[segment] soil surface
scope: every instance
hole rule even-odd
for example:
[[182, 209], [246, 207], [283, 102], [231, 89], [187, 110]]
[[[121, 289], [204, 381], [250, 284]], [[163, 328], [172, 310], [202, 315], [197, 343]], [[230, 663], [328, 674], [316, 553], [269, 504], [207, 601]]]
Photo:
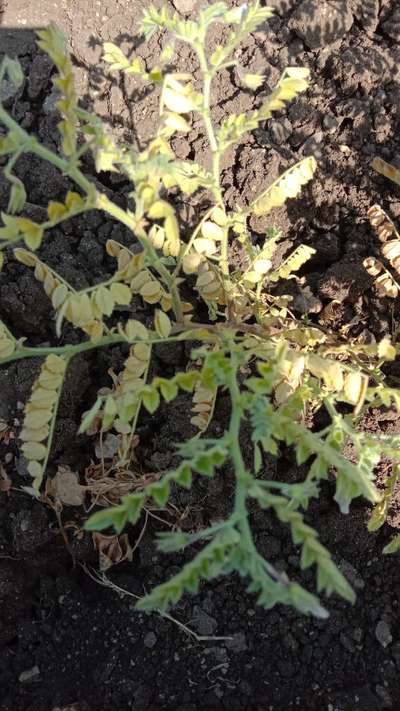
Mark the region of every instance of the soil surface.
[[[168, 616], [138, 614], [133, 610], [134, 598], [175, 573], [187, 555], [161, 556], [154, 550], [154, 530], [163, 525], [151, 516], [128, 532], [132, 546], [141, 537], [131, 563], [121, 563], [99, 580], [97, 558], [90, 539], [76, 534], [76, 508], [57, 511], [33, 500], [19, 488], [29, 482], [16, 440], [23, 407], [39, 364], [21, 361], [0, 371], [0, 417], [9, 427], [0, 432], [0, 462], [13, 487], [0, 483], [0, 711], [218, 710], [245, 711], [377, 711], [400, 708], [399, 566], [396, 558], [382, 557], [381, 550], [399, 526], [400, 500], [395, 498], [387, 523], [376, 535], [367, 534], [368, 506], [357, 500], [346, 518], [337, 512], [329, 482], [310, 512], [310, 519], [358, 595], [354, 608], [336, 598], [326, 601], [331, 614], [328, 621], [308, 620], [280, 607], [268, 612], [259, 609], [238, 578], [220, 579], [203, 587], [196, 597], [186, 597]], [[222, 171], [228, 205], [244, 204], [302, 156], [313, 154], [320, 164], [315, 182], [273, 216], [273, 224], [284, 231], [280, 256], [301, 241], [317, 249], [293, 292], [295, 312], [321, 322], [323, 308], [335, 299], [334, 327], [370, 338], [393, 333], [399, 322], [399, 306], [376, 297], [361, 262], [378, 249], [365, 215], [368, 208], [378, 201], [394, 220], [400, 220], [400, 189], [372, 171], [369, 163], [376, 154], [400, 167], [400, 14], [396, 0], [270, 0], [277, 16], [242, 45], [236, 55], [248, 72], [261, 72], [267, 79], [255, 96], [241, 89], [236, 73], [226, 71], [214, 88], [213, 119], [257, 107], [287, 65], [309, 66], [313, 79], [310, 91], [227, 153]], [[69, 36], [81, 102], [109, 122], [115, 134], [143, 147], [157, 123], [157, 95], [133, 79], [110, 77], [100, 60], [102, 42], [111, 40], [142, 57], [149, 68], [154, 64], [167, 38], [158, 36], [145, 45], [136, 37], [138, 18], [146, 3], [135, 0], [12, 0], [0, 2], [0, 51], [20, 58], [27, 80], [17, 93], [9, 86], [3, 99], [15, 118], [51, 148], [59, 145], [51, 62], [36, 48], [32, 29], [54, 20]], [[93, 456], [93, 442], [75, 435], [82, 412], [93, 402], [97, 388], [109, 384], [108, 368], [119, 369], [125, 353], [118, 347], [76, 359], [62, 397], [50, 470], [66, 465], [83, 475]], [[103, 249], [108, 237], [127, 241], [126, 230], [95, 212], [53, 229], [39, 254], [80, 289], [107, 277], [114, 265]], [[49, 301], [29, 270], [9, 258], [0, 278], [0, 316], [16, 335], [35, 345], [56, 341]], [[154, 418], [144, 415], [139, 425], [138, 467], [144, 472], [158, 472], [171, 464], [174, 442], [192, 436], [188, 399], [183, 396]], [[229, 511], [233, 480], [228, 470], [214, 480], [197, 484], [191, 495], [176, 493], [175, 510], [157, 514], [192, 531]], [[260, 551], [277, 566], [312, 589], [313, 573], [299, 574], [299, 557], [288, 532], [267, 514], [253, 511], [252, 523]], [[27, 215], [41, 220], [49, 199], [62, 199], [69, 182], [50, 166], [29, 155], [19, 160], [17, 170], [28, 190]], [[157, 349], [153, 371], [169, 375], [187, 366], [188, 350], [180, 344]], [[176, 154], [207, 164], [209, 154], [199, 124], [185, 140], [173, 139]], [[367, 416], [362, 426], [384, 432], [400, 432], [399, 416], [393, 411], [376, 411]], [[290, 450], [271, 463], [271, 476], [293, 480], [305, 473], [296, 469]], [[175, 200], [183, 230], [192, 224], [202, 208], [201, 200]], [[130, 186], [114, 175], [102, 174], [97, 179], [122, 206]], [[227, 416], [227, 401], [218, 400], [212, 434], [221, 433]], [[186, 71], [198, 71], [192, 54], [182, 47], [176, 64]], [[191, 0], [175, 0], [174, 7], [184, 15], [200, 6]], [[271, 219], [256, 218], [251, 225], [255, 238], [262, 236]], [[0, 171], [0, 209], [6, 209], [9, 188]], [[134, 302], [136, 316], [145, 321], [150, 312]], [[393, 363], [389, 376], [398, 385], [398, 365]], [[78, 336], [67, 329], [62, 339], [72, 340]], [[94, 169], [89, 159], [84, 169], [91, 176]], [[388, 465], [382, 465], [378, 475], [383, 481]], [[220, 38], [217, 33], [209, 38], [210, 47]]]

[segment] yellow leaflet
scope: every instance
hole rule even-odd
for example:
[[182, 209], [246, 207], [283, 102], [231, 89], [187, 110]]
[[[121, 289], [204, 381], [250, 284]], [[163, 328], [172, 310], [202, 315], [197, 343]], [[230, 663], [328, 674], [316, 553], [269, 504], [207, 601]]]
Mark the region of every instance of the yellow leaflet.
[[311, 180], [316, 169], [317, 164], [313, 156], [309, 156], [292, 167], [281, 176], [263, 193], [251, 204], [249, 211], [257, 215], [267, 214], [272, 209], [283, 205], [287, 198], [296, 197], [304, 185]]

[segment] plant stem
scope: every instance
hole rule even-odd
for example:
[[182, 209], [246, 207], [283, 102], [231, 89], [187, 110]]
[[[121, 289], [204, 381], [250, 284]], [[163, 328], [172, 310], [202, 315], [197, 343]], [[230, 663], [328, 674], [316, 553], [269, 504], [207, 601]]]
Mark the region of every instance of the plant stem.
[[220, 153], [211, 117], [210, 109], [211, 89], [211, 85], [214, 73], [209, 69], [204, 49], [202, 44], [194, 43], [194, 47], [197, 53], [201, 70], [203, 75], [203, 105], [201, 110], [201, 114], [209, 142], [212, 156], [212, 169], [215, 185], [214, 192], [217, 202], [222, 204], [222, 200], [220, 182]]
[[241, 401], [241, 396], [236, 376], [237, 366], [233, 353], [231, 357], [232, 369], [228, 382], [228, 387], [230, 395], [232, 409], [228, 434], [230, 443], [230, 453], [233, 463], [236, 480], [236, 487], [234, 507], [234, 514], [238, 520], [238, 526], [243, 538], [243, 545], [250, 550], [254, 549], [254, 544], [249, 524], [246, 503], [249, 485], [253, 482], [253, 478], [246, 469], [243, 458], [240, 443], [240, 428], [243, 412]]
[[222, 273], [224, 277], [229, 278], [229, 268], [228, 245], [228, 234], [229, 230], [225, 226], [224, 231], [224, 235], [221, 241], [221, 250], [220, 265]]
[[56, 166], [64, 175], [68, 175], [76, 184], [80, 186], [85, 193], [90, 194], [94, 189], [93, 185], [82, 173], [76, 165], [72, 165], [68, 160], [62, 158], [38, 142], [37, 139], [31, 136], [15, 121], [11, 118], [0, 103], [0, 122], [4, 124], [7, 128], [19, 137], [21, 141], [21, 147], [20, 151], [33, 153]]
[[[174, 313], [178, 323], [183, 323], [183, 315], [180, 297], [173, 276], [160, 261], [153, 247], [145, 234], [137, 232], [134, 217], [126, 212], [115, 204], [104, 193], [96, 193], [96, 207], [105, 211], [133, 231], [136, 235], [149, 256], [152, 265], [163, 279], [167, 285], [171, 295]], [[12, 119], [0, 104], [0, 121], [11, 131], [17, 134], [21, 141], [21, 147], [19, 152], [31, 152], [54, 165], [65, 175], [69, 176], [87, 195], [95, 194], [95, 186], [82, 173], [78, 167], [67, 160], [60, 157], [33, 138]]]
[[[203, 105], [201, 113], [210, 146], [212, 158], [212, 169], [215, 185], [214, 193], [217, 204], [223, 206], [222, 194], [220, 180], [220, 159], [221, 153], [215, 133], [214, 127], [211, 118], [210, 105], [212, 80], [215, 74], [215, 69], [209, 69], [204, 49], [201, 45], [195, 44], [194, 46], [198, 55], [200, 67], [203, 74]], [[220, 265], [222, 273], [225, 277], [229, 277], [228, 244], [228, 229], [224, 228], [224, 236], [221, 242], [221, 248]]]
[[[69, 360], [79, 353], [110, 346], [122, 344], [132, 345], [138, 342], [148, 343], [150, 345], [157, 343], [165, 343], [167, 339], [159, 338], [128, 342], [124, 336], [115, 333], [106, 336], [96, 341], [87, 341], [74, 345], [39, 347], [21, 347], [15, 351], [9, 356], [0, 360], [0, 367], [18, 360], [26, 358], [43, 358], [50, 354], [63, 356]], [[172, 341], [181, 340], [181, 336], [172, 337], [168, 337], [168, 341]]]
[[47, 437], [47, 442], [50, 443], [50, 446], [46, 447], [46, 456], [42, 464], [42, 474], [44, 475], [46, 471], [51, 449], [52, 448], [53, 438], [57, 417], [59, 405], [65, 381], [65, 377], [69, 363], [69, 359], [73, 356], [64, 354], [63, 353], [66, 366], [64, 373], [63, 380], [59, 387], [57, 391], [57, 397], [56, 401], [53, 406], [53, 410], [51, 420], [49, 424], [49, 433]]

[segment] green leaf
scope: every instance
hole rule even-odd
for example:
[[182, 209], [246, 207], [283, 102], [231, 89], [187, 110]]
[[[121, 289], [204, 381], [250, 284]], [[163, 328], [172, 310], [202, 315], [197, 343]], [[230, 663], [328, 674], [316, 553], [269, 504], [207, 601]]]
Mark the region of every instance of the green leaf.
[[176, 471], [173, 477], [174, 481], [184, 488], [190, 489], [192, 484], [192, 474], [190, 466], [188, 463], [182, 463]]
[[295, 608], [304, 614], [308, 615], [310, 614], [321, 619], [327, 619], [329, 615], [328, 611], [323, 607], [321, 605], [317, 597], [313, 595], [296, 583], [291, 583], [289, 589], [290, 600]]
[[160, 402], [160, 398], [157, 388], [152, 388], [150, 385], [145, 387], [142, 391], [142, 401], [144, 406], [151, 415], [156, 411], [159, 406]]
[[16, 88], [20, 88], [22, 85], [24, 80], [24, 76], [22, 68], [18, 60], [5, 56], [2, 61], [0, 67], [0, 71], [3, 67], [9, 78]]
[[160, 391], [162, 396], [166, 402], [170, 402], [177, 396], [178, 392], [178, 388], [176, 384], [172, 380], [168, 380], [163, 378], [159, 378], [157, 382], [157, 386]]
[[326, 592], [329, 596], [333, 592], [335, 592], [352, 604], [354, 604], [356, 598], [353, 590], [338, 568], [328, 556], [327, 558], [323, 558], [318, 562], [317, 585], [318, 591], [326, 590]]
[[9, 201], [8, 206], [8, 211], [13, 214], [20, 212], [23, 208], [25, 204], [27, 195], [23, 183], [19, 179], [12, 175], [12, 183]]
[[157, 505], [161, 507], [164, 507], [168, 500], [170, 493], [170, 485], [168, 479], [165, 478], [159, 482], [158, 482], [147, 487], [146, 491], [154, 500]]
[[160, 552], [167, 553], [178, 552], [185, 548], [190, 541], [189, 535], [179, 531], [177, 532], [161, 532], [157, 533], [157, 548]]
[[104, 428], [105, 429], [109, 428], [112, 424], [117, 414], [118, 410], [116, 402], [113, 396], [109, 395], [106, 400], [103, 412], [103, 419], [102, 423]]
[[174, 378], [174, 380], [179, 387], [183, 390], [188, 392], [192, 392], [194, 387], [200, 376], [198, 372], [193, 370], [188, 372], [181, 372], [177, 374]]
[[387, 515], [389, 501], [385, 498], [375, 506], [372, 511], [371, 516], [368, 522], [368, 526], [367, 527], [369, 532], [374, 532], [378, 530], [385, 523]]
[[83, 418], [80, 425], [78, 432], [79, 434], [83, 434], [89, 427], [91, 425], [102, 406], [103, 400], [101, 397], [98, 397], [96, 401], [90, 410], [84, 414]]
[[222, 465], [226, 459], [228, 454], [227, 450], [220, 446], [217, 446], [207, 452], [207, 456], [208, 456], [213, 466], [217, 467]]
[[199, 455], [193, 459], [192, 464], [193, 469], [199, 473], [205, 476], [211, 477], [214, 473], [214, 466], [212, 460], [208, 454], [204, 453], [204, 454]]
[[[41, 244], [43, 236], [43, 229], [41, 226], [29, 221], [24, 222], [24, 228], [21, 224], [21, 230], [23, 234], [26, 245], [33, 251], [39, 248]], [[28, 226], [26, 223], [28, 222], [32, 223]]]
[[127, 512], [124, 506], [116, 506], [118, 507], [109, 508], [105, 510], [97, 512], [88, 519], [85, 524], [85, 530], [92, 531], [98, 531], [103, 530], [111, 526], [113, 526], [117, 532], [121, 531], [127, 521]]
[[400, 549], [400, 535], [397, 535], [390, 543], [385, 546], [382, 552], [386, 555], [388, 554], [392, 554], [398, 552]]
[[122, 497], [121, 501], [127, 513], [127, 519], [131, 524], [135, 524], [139, 520], [140, 514], [146, 498], [144, 493], [135, 493]]

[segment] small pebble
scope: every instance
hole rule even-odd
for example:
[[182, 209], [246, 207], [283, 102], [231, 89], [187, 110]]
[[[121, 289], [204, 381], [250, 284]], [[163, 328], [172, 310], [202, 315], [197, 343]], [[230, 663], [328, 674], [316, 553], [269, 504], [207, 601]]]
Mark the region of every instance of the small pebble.
[[30, 683], [36, 681], [39, 676], [40, 676], [40, 672], [39, 668], [36, 664], [35, 666], [28, 670], [23, 671], [19, 676], [19, 681], [22, 683]]
[[154, 632], [150, 631], [152, 632], [148, 632], [144, 638], [144, 646], [150, 649], [154, 647], [155, 646], [157, 642], [157, 638]]
[[385, 648], [391, 643], [393, 639], [390, 628], [387, 622], [383, 620], [380, 620], [377, 625], [375, 629], [375, 634], [376, 638], [381, 645], [381, 646]]

